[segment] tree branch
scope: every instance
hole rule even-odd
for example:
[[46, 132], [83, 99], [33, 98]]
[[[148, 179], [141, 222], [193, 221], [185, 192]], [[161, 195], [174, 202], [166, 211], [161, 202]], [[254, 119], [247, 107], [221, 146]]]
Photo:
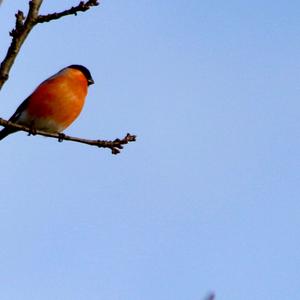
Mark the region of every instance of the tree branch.
[[97, 0], [90, 0], [86, 2], [82, 1], [76, 6], [64, 11], [58, 13], [54, 13], [45, 15], [42, 15], [38, 16], [37, 23], [42, 23], [47, 22], [58, 19], [65, 16], [70, 15], [74, 15], [76, 16], [78, 12], [84, 12], [94, 6], [98, 6], [99, 4]]
[[39, 15], [39, 10], [43, 0], [30, 0], [29, 3], [29, 10], [26, 19], [23, 12], [19, 10], [16, 14], [16, 21], [15, 28], [9, 33], [12, 37], [12, 41], [10, 46], [5, 57], [0, 66], [0, 91], [9, 77], [9, 73], [12, 66], [20, 50], [22, 45], [30, 32], [36, 24], [41, 23], [47, 22], [58, 19], [64, 16], [71, 15], [76, 15], [79, 11], [83, 12], [91, 8], [91, 7], [99, 5], [98, 1], [96, 0], [81, 1], [78, 5], [62, 12], [45, 15]]
[[15, 16], [16, 18], [16, 24], [14, 29], [9, 33], [12, 37], [12, 41], [10, 46], [8, 49], [6, 56], [2, 62], [0, 66], [0, 90], [4, 84], [7, 80], [9, 76], [9, 72], [20, 50], [22, 45], [30, 32], [36, 23], [36, 20], [38, 16], [39, 9], [41, 5], [43, 0], [33, 0], [29, 2], [29, 10], [27, 15], [26, 20], [22, 11], [18, 11]]
[[4, 119], [0, 118], [0, 125], [6, 127], [23, 131], [29, 133], [29, 135], [39, 135], [52, 138], [58, 139], [59, 142], [65, 141], [70, 141], [96, 146], [100, 148], [108, 148], [112, 150], [112, 154], [119, 154], [123, 148], [125, 144], [136, 141], [136, 136], [128, 133], [123, 139], [116, 139], [112, 141], [104, 140], [93, 140], [75, 137], [70, 136], [60, 133], [51, 133], [39, 130], [34, 130], [25, 126], [13, 123]]

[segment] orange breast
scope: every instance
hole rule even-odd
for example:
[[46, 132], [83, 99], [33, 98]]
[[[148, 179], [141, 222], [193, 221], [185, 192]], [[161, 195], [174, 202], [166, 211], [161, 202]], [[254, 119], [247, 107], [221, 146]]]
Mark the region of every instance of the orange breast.
[[30, 100], [28, 104], [27, 111], [32, 119], [48, 119], [60, 125], [64, 129], [68, 127], [79, 115], [83, 107], [87, 93], [87, 81], [83, 74], [79, 71], [74, 69], [67, 69], [55, 75], [40, 85], [33, 93], [30, 97]]

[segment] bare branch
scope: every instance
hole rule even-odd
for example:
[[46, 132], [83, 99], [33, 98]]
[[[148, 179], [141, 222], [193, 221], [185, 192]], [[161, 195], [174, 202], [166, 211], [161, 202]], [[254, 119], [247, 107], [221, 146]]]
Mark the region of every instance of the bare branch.
[[43, 0], [33, 0], [29, 2], [29, 9], [28, 14], [24, 23], [24, 15], [22, 11], [20, 11], [15, 15], [16, 19], [16, 24], [14, 29], [9, 33], [12, 37], [12, 41], [10, 46], [8, 49], [6, 56], [2, 62], [0, 68], [0, 90], [4, 84], [7, 80], [9, 76], [9, 72], [15, 60], [15, 59], [19, 52], [22, 45], [30, 32], [36, 23], [36, 20], [38, 16], [39, 9], [41, 5]]
[[47, 22], [58, 19], [65, 16], [70, 15], [74, 15], [76, 16], [78, 12], [83, 12], [89, 9], [94, 6], [98, 6], [99, 5], [98, 0], [90, 0], [86, 2], [82, 1], [76, 6], [64, 11], [58, 13], [54, 13], [45, 15], [40, 15], [37, 20], [38, 23], [42, 23]]
[[108, 148], [112, 150], [112, 154], [119, 154], [125, 144], [136, 141], [136, 136], [128, 133], [123, 139], [116, 139], [112, 141], [104, 140], [93, 140], [75, 137], [70, 136], [60, 133], [51, 133], [39, 130], [34, 130], [25, 126], [13, 123], [0, 118], [0, 125], [6, 127], [15, 129], [27, 132], [31, 135], [39, 135], [52, 138], [58, 139], [59, 143], [65, 140], [70, 141], [96, 146], [100, 148]]

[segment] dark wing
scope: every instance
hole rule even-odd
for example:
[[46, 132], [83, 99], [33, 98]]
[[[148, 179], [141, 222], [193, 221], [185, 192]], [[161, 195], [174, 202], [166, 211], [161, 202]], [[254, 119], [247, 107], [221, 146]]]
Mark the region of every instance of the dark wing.
[[[10, 117], [9, 121], [14, 123], [17, 122], [21, 114], [26, 108], [28, 104], [29, 98], [29, 96], [27, 99], [23, 101], [19, 107], [17, 109], [14, 114]], [[0, 131], [0, 140], [4, 139], [6, 136], [19, 130], [15, 129], [14, 129], [6, 127]]]
[[29, 97], [23, 101], [12, 116], [10, 117], [9, 121], [13, 122], [17, 122], [17, 121], [19, 118], [21, 114], [26, 108], [28, 106], [29, 98]]

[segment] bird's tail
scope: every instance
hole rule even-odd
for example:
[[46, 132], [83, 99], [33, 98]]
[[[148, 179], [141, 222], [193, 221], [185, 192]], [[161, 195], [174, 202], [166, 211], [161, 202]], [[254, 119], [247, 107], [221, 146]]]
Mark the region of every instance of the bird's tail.
[[0, 131], [0, 140], [4, 139], [5, 137], [12, 133], [16, 132], [17, 130], [5, 127], [5, 128]]

